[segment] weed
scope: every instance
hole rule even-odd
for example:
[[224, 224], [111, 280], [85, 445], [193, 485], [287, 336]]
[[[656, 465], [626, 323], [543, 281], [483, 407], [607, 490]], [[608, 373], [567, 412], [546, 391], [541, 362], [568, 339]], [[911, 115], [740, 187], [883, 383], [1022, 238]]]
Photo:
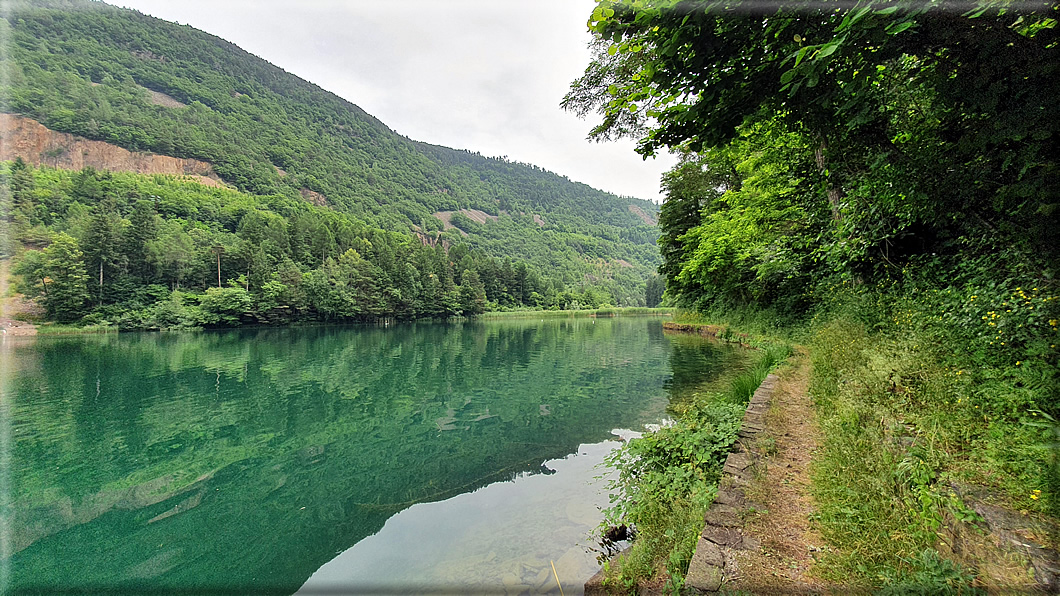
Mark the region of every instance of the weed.
[[[865, 293], [838, 307], [830, 319], [815, 323], [811, 347], [813, 374], [810, 388], [826, 438], [813, 467], [813, 491], [818, 503], [818, 524], [834, 550], [822, 559], [817, 572], [832, 579], [867, 585], [891, 584], [899, 592], [921, 584], [928, 593], [954, 591], [969, 593], [962, 570], [932, 553], [946, 510], [957, 519], [974, 519], [974, 514], [948, 488], [951, 480], [981, 484], [1008, 493], [1009, 507], [1047, 513], [1054, 498], [1049, 466], [1057, 441], [1051, 434], [1055, 425], [1045, 407], [1049, 394], [1042, 367], [1022, 360], [1000, 363], [991, 350], [980, 350], [959, 331], [940, 329], [938, 323], [972, 308], [946, 310], [956, 300], [950, 296], [918, 300]], [[870, 301], [876, 315], [863, 313]]]
[[48, 324], [37, 326], [37, 335], [64, 335], [87, 334], [94, 334], [117, 333], [119, 330], [117, 326], [111, 325], [88, 325], [82, 326], [58, 324]]
[[972, 586], [974, 576], [961, 566], [939, 556], [938, 552], [932, 549], [924, 549], [917, 558], [902, 561], [904, 565], [895, 569], [885, 571], [880, 575], [884, 586], [876, 593], [882, 596], [918, 594], [947, 595], [969, 595], [983, 594], [987, 592]]
[[764, 436], [758, 439], [757, 444], [758, 449], [764, 456], [771, 457], [777, 455], [778, 451], [776, 439], [773, 437]]
[[487, 320], [516, 318], [551, 318], [574, 317], [595, 317], [636, 316], [650, 315], [659, 316], [669, 316], [674, 310], [667, 308], [628, 307], [609, 307], [611, 308], [572, 310], [529, 310], [491, 311], [480, 314], [476, 318], [480, 320]]

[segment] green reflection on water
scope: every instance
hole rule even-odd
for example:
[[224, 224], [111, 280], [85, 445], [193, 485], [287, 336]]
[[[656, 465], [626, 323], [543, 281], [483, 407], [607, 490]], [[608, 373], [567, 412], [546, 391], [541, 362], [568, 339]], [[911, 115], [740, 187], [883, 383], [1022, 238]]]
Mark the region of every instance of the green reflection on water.
[[615, 427], [635, 428], [664, 417], [668, 396], [708, 379], [744, 357], [735, 350], [707, 342], [664, 338], [658, 319], [552, 320], [401, 325], [388, 328], [308, 328], [189, 334], [154, 334], [42, 339], [9, 350], [10, 431], [13, 440], [9, 550], [10, 588], [22, 592], [102, 588], [157, 591], [236, 590], [291, 593], [327, 560], [380, 529], [389, 517], [417, 502], [436, 501], [541, 468], [542, 462], [575, 452], [579, 444], [603, 441]]

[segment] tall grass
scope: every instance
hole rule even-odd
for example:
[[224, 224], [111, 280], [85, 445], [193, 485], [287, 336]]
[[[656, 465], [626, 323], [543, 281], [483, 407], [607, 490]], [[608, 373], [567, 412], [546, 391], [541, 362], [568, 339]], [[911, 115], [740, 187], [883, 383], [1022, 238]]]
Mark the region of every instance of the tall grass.
[[758, 310], [742, 306], [728, 306], [703, 312], [680, 309], [674, 310], [674, 322], [689, 324], [707, 324], [719, 326], [729, 329], [736, 329], [761, 341], [781, 343], [800, 343], [806, 340], [807, 332], [806, 321], [798, 320], [788, 316], [783, 316], [772, 310]]
[[[818, 304], [806, 320], [786, 320], [773, 312], [742, 308], [675, 313], [675, 322], [720, 325], [730, 337], [733, 329], [809, 346], [812, 370], [810, 391], [823, 437], [813, 461], [811, 490], [818, 506], [814, 518], [829, 547], [815, 565], [815, 573], [850, 588], [883, 588], [891, 592], [972, 593], [970, 568], [940, 556], [940, 533], [944, 520], [975, 518], [951, 488], [953, 482], [990, 488], [994, 504], [1032, 516], [1060, 517], [1060, 400], [1055, 399], [1060, 381], [1060, 296], [1042, 278], [1023, 286], [1012, 280], [996, 284], [974, 278], [963, 285], [918, 284], [912, 276], [904, 284], [890, 283], [868, 288], [843, 282], [814, 293]], [[733, 379], [730, 399], [741, 399], [756, 387], [753, 373], [745, 379]], [[1017, 569], [1011, 578], [978, 578], [997, 586], [1026, 586], [1026, 569]], [[1056, 547], [1060, 538], [1040, 535], [1046, 546]]]
[[[902, 335], [874, 332], [852, 316], [843, 314], [819, 326], [810, 347], [812, 366], [811, 389], [824, 439], [812, 469], [812, 491], [818, 506], [817, 523], [830, 548], [815, 568], [819, 575], [851, 587], [889, 586], [898, 591], [917, 584], [921, 593], [971, 593], [971, 574], [959, 565], [941, 558], [936, 549], [945, 512], [962, 519], [971, 513], [951, 491], [950, 481], [973, 481], [1011, 490], [1041, 473], [1024, 455], [1020, 470], [1013, 470], [1006, 460], [1033, 447], [1027, 430], [1004, 424], [1005, 436], [991, 435], [989, 418], [978, 405], [970, 405], [959, 375], [942, 364], [940, 349], [909, 328]], [[1034, 494], [1029, 484], [1015, 490]]]
[[732, 379], [727, 397], [735, 403], [745, 403], [749, 400], [771, 371], [778, 365], [786, 360], [791, 354], [791, 348], [786, 344], [771, 344], [762, 350], [761, 356], [752, 367]]
[[58, 324], [45, 324], [37, 326], [37, 334], [46, 336], [55, 335], [77, 335], [119, 333], [119, 328], [115, 325], [88, 325], [82, 326]]

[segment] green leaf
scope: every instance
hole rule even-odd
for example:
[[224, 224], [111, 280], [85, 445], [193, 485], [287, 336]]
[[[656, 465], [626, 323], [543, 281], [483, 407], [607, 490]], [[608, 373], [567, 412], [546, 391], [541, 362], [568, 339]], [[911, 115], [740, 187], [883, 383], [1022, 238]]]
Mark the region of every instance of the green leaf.
[[835, 32], [839, 32], [844, 30], [848, 28], [850, 24], [850, 16], [848, 13], [841, 22], [839, 26], [836, 27]]
[[912, 21], [905, 21], [907, 22], [898, 23], [888, 27], [886, 31], [889, 35], [896, 35], [906, 30], [916, 24]]
[[837, 50], [840, 44], [833, 42], [828, 44], [823, 48], [820, 51], [815, 58], [824, 58], [829, 56]]

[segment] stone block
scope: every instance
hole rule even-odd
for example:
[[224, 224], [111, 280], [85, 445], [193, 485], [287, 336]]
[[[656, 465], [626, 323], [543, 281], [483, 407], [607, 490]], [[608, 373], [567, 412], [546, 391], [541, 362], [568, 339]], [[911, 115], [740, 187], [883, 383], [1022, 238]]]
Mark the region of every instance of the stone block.
[[738, 488], [732, 487], [728, 487], [720, 490], [714, 500], [715, 504], [727, 505], [734, 507], [744, 507], [749, 503], [743, 491]]
[[685, 587], [702, 593], [716, 593], [720, 588], [723, 581], [724, 556], [717, 546], [701, 538], [698, 544], [685, 579]]
[[[711, 507], [704, 516], [704, 520], [707, 525], [725, 527], [742, 527], [742, 521], [736, 513], [734, 509], [730, 511], [724, 510], [725, 505], [724, 506]], [[732, 509], [730, 506], [728, 509]]]
[[706, 525], [701, 536], [719, 546], [734, 548], [738, 548], [742, 546], [744, 539], [742, 532], [736, 528], [730, 527], [714, 526]]

